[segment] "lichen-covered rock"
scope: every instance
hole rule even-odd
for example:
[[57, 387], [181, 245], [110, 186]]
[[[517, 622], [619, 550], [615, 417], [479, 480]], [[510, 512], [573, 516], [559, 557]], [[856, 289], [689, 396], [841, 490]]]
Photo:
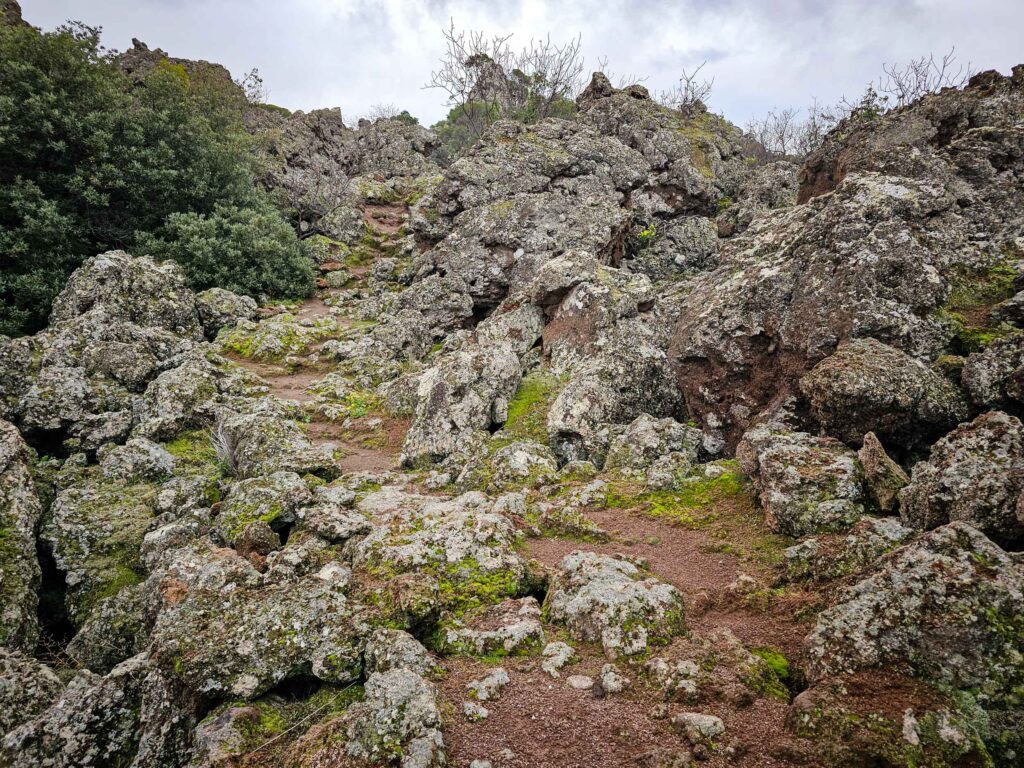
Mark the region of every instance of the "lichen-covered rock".
[[837, 351], [817, 364], [801, 381], [800, 387], [809, 399], [812, 413], [827, 433], [849, 444], [859, 444], [865, 432], [874, 432], [884, 441], [906, 448], [919, 447], [967, 418], [967, 406], [958, 390], [946, 379], [906, 353], [872, 339], [857, 339], [841, 345]]
[[1018, 406], [1024, 402], [1024, 334], [1019, 333], [1008, 338], [996, 340], [982, 352], [974, 353], [968, 356], [961, 375], [961, 381], [973, 404], [980, 408], [1003, 408], [1012, 404]]
[[330, 481], [339, 476], [341, 471], [330, 448], [326, 446], [314, 446], [295, 421], [279, 417], [277, 408], [271, 405], [264, 409], [258, 403], [250, 412], [226, 416], [218, 425], [218, 430], [229, 447], [235, 470], [240, 478], [250, 478], [282, 471], [293, 472], [301, 475], [312, 474]]
[[344, 486], [321, 486], [314, 489], [312, 503], [299, 512], [302, 526], [331, 543], [343, 543], [354, 536], [368, 533], [372, 528], [372, 523], [364, 514], [352, 508], [355, 502], [356, 494]]
[[608, 659], [645, 653], [651, 645], [668, 642], [684, 630], [684, 614], [682, 596], [674, 587], [646, 574], [629, 561], [589, 552], [577, 551], [563, 558], [550, 584], [544, 608], [549, 620], [564, 624], [574, 637], [587, 641], [600, 642]]
[[535, 486], [552, 480], [558, 471], [557, 458], [548, 446], [533, 441], [519, 440], [495, 449], [492, 455], [482, 454], [476, 461], [472, 455], [467, 456], [466, 467], [455, 482], [458, 488], [479, 488], [494, 492], [511, 488]]
[[47, 666], [33, 658], [19, 652], [0, 647], [0, 733], [6, 734], [23, 723], [32, 719], [45, 710], [59, 698], [63, 688], [60, 678]]
[[422, 644], [405, 631], [392, 629], [378, 628], [367, 639], [364, 654], [366, 675], [400, 669], [409, 670], [419, 675], [426, 677], [436, 673], [440, 668]]
[[997, 702], [1010, 695], [1024, 680], [1024, 573], [1005, 553], [975, 528], [956, 521], [927, 534], [880, 560], [873, 574], [842, 592], [833, 606], [820, 614], [807, 642], [812, 680], [868, 667], [907, 668], [923, 678], [962, 689], [973, 689], [984, 701]]
[[155, 482], [167, 479], [173, 474], [175, 467], [175, 459], [165, 448], [145, 438], [132, 438], [123, 445], [106, 445], [98, 453], [102, 475], [109, 480], [122, 482], [126, 484], [141, 482]]
[[902, 468], [889, 457], [881, 443], [872, 431], [864, 435], [863, 443], [858, 452], [858, 459], [863, 470], [865, 489], [868, 497], [875, 508], [884, 513], [894, 513], [898, 505], [898, 492], [910, 483], [910, 478]]
[[67, 591], [65, 601], [70, 619], [77, 625], [83, 624], [98, 602], [143, 579], [145, 570], [139, 557], [144, 535], [155, 514], [156, 485], [148, 484], [127, 484], [106, 479], [90, 471], [81, 483], [69, 487], [56, 497], [40, 536], [51, 548], [57, 566], [66, 573]]
[[493, 606], [486, 607], [440, 629], [438, 641], [441, 650], [447, 653], [463, 653], [477, 655], [510, 655], [525, 654], [543, 647], [546, 638], [541, 622], [541, 608], [534, 597], [510, 599]]
[[202, 356], [187, 356], [177, 367], [161, 373], [151, 381], [135, 407], [138, 424], [137, 434], [153, 439], [169, 439], [184, 430], [210, 426], [215, 419], [218, 391], [218, 377], [213, 365]]
[[348, 600], [340, 586], [314, 575], [295, 582], [236, 589], [226, 592], [197, 584], [181, 601], [163, 608], [152, 631], [152, 654], [164, 672], [185, 684], [191, 690], [210, 699], [226, 696], [253, 699], [288, 677], [306, 674], [327, 682], [347, 683], [359, 678], [362, 670], [361, 650], [369, 627], [363, 623], [360, 607]]
[[775, 532], [793, 536], [801, 536], [843, 530], [857, 521], [863, 513], [864, 492], [862, 472], [855, 453], [833, 438], [815, 437], [806, 433], [781, 431], [770, 424], [752, 429], [746, 433], [736, 453], [745, 472], [755, 481], [767, 525]]
[[51, 325], [73, 320], [90, 309], [103, 309], [113, 317], [143, 326], [162, 328], [177, 335], [198, 340], [203, 337], [194, 295], [188, 288], [180, 265], [170, 261], [158, 264], [148, 257], [135, 257], [120, 251], [111, 251], [89, 259], [71, 275], [65, 288], [55, 300], [50, 316]]
[[409, 609], [421, 613], [443, 608], [457, 613], [520, 594], [525, 589], [527, 577], [526, 563], [513, 549], [516, 533], [511, 521], [493, 511], [493, 504], [482, 493], [472, 492], [453, 498], [421, 496], [390, 488], [366, 495], [356, 507], [372, 518], [376, 526], [367, 536], [352, 543], [350, 553], [354, 566], [393, 581], [404, 573], [412, 576], [418, 593], [423, 595], [423, 604]]
[[409, 465], [442, 459], [459, 451], [460, 444], [474, 432], [502, 424], [508, 419], [508, 404], [522, 377], [521, 358], [540, 336], [542, 317], [540, 310], [529, 304], [492, 316], [476, 329], [477, 340], [447, 356], [419, 377], [416, 412], [403, 446], [403, 461]]
[[714, 268], [718, 263], [718, 231], [713, 219], [703, 216], [684, 216], [650, 225], [639, 233], [640, 247], [624, 264], [632, 271], [644, 274], [655, 280], [662, 280]]
[[628, 474], [642, 474], [658, 459], [670, 453], [683, 454], [676, 463], [679, 470], [685, 471], [685, 463], [693, 464], [697, 462], [698, 450], [702, 443], [703, 435], [700, 430], [680, 424], [672, 419], [656, 419], [643, 413], [611, 439], [605, 461], [605, 469]]
[[80, 666], [100, 674], [106, 674], [118, 664], [144, 651], [148, 641], [148, 629], [146, 597], [142, 584], [128, 584], [109, 596], [99, 600], [65, 649], [66, 654]]
[[242, 551], [255, 551], [264, 554], [271, 550], [261, 548], [260, 543], [269, 542], [274, 550], [280, 545], [277, 532], [296, 523], [299, 509], [312, 500], [312, 494], [299, 476], [293, 472], [281, 471], [268, 476], [243, 479], [233, 484], [228, 495], [223, 501], [215, 521], [215, 528], [227, 543]]
[[61, 768], [87, 768], [116, 765], [130, 765], [138, 744], [139, 711], [146, 674], [150, 664], [143, 654], [123, 662], [105, 677], [87, 671], [79, 672], [70, 682], [57, 701], [39, 715], [6, 734], [0, 748], [0, 763], [13, 768], [35, 768], [42, 765], [50, 765]]
[[251, 320], [256, 316], [258, 306], [255, 300], [250, 297], [233, 293], [224, 289], [214, 287], [195, 295], [196, 306], [206, 338], [214, 339], [222, 328], [234, 326], [242, 321]]
[[353, 720], [348, 732], [347, 754], [351, 757], [375, 765], [389, 760], [404, 768], [434, 768], [445, 764], [444, 745], [441, 730], [441, 718], [436, 701], [436, 691], [434, 685], [409, 669], [395, 669], [390, 671], [374, 673], [366, 680], [364, 701], [352, 707], [349, 713]]
[[0, 646], [29, 652], [33, 650], [38, 636], [37, 607], [40, 570], [36, 554], [36, 533], [43, 511], [29, 467], [35, 456], [13, 425], [0, 420]]
[[793, 580], [812, 579], [818, 581], [827, 581], [846, 577], [866, 571], [881, 557], [899, 546], [907, 543], [916, 533], [893, 518], [865, 518], [853, 526], [845, 536], [810, 538], [786, 549], [784, 553], [787, 578]]
[[929, 529], [954, 520], [971, 524], [999, 542], [1010, 543], [1024, 539], [1024, 520], [1018, 515], [1018, 500], [1024, 490], [1024, 428], [1016, 417], [996, 411], [984, 414], [952, 431], [933, 446], [929, 459], [914, 466], [910, 485], [899, 492], [900, 514], [905, 524], [917, 529]]

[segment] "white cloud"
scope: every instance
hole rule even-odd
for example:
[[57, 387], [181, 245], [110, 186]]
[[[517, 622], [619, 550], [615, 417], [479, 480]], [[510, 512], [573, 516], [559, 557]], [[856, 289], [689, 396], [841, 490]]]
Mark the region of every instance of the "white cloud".
[[550, 32], [554, 39], [567, 39], [580, 32], [589, 63], [606, 54], [614, 71], [644, 75], [651, 90], [668, 87], [682, 69], [709, 59], [706, 71], [716, 78], [710, 106], [740, 124], [774, 106], [805, 105], [813, 95], [826, 102], [858, 94], [885, 61], [903, 61], [923, 53], [945, 51], [955, 44], [960, 57], [978, 67], [1007, 71], [1023, 57], [1018, 34], [1024, 26], [1024, 5], [1017, 0], [835, 0], [780, 0], [771, 3], [748, 0], [564, 0], [558, 3], [533, 0], [94, 0], [24, 0], [24, 16], [31, 22], [48, 30], [70, 17], [103, 27], [107, 46], [124, 50], [134, 36], [173, 55], [219, 61], [238, 75], [258, 65], [274, 102], [293, 109], [338, 105], [350, 119], [377, 103], [394, 103], [431, 124], [446, 112], [441, 93], [422, 89], [443, 48], [441, 30], [452, 17], [458, 26], [512, 34], [521, 43]]

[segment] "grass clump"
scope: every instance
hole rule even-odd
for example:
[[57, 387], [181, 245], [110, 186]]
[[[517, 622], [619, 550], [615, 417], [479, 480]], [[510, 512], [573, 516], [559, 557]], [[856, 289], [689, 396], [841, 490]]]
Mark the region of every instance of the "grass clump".
[[547, 414], [562, 386], [561, 379], [545, 371], [537, 371], [524, 376], [508, 407], [508, 417], [501, 431], [509, 437], [518, 440], [530, 440], [546, 445], [548, 441], [547, 426]]

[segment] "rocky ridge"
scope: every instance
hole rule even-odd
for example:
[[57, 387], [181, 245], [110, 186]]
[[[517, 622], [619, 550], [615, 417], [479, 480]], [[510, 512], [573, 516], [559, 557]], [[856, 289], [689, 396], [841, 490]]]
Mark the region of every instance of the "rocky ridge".
[[993, 72], [885, 115], [854, 114], [800, 167], [751, 163], [740, 130], [706, 111], [685, 115], [658, 106], [640, 85], [618, 91], [599, 73], [580, 97], [577, 119], [495, 123], [473, 149], [443, 169], [431, 159], [431, 133], [387, 119], [349, 130], [337, 112], [252, 114], [250, 124], [273, 147], [266, 185], [294, 202], [298, 227], [317, 243], [321, 290], [306, 303], [263, 307], [218, 289], [194, 295], [175, 266], [118, 251], [94, 256], [73, 275], [39, 335], [0, 341], [0, 707], [3, 712], [2, 766], [525, 765], [607, 764], [676, 765], [1014, 765], [1022, 758], [1024, 454], [1019, 379], [1024, 254], [1024, 67], [1006, 77]]

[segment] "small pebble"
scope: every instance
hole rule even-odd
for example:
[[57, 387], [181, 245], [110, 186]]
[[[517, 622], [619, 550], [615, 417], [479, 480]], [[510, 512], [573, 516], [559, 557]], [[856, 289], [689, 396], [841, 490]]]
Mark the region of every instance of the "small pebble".
[[567, 678], [567, 682], [569, 686], [577, 690], [588, 690], [592, 688], [594, 684], [593, 679], [587, 676], [581, 675], [572, 675]]

